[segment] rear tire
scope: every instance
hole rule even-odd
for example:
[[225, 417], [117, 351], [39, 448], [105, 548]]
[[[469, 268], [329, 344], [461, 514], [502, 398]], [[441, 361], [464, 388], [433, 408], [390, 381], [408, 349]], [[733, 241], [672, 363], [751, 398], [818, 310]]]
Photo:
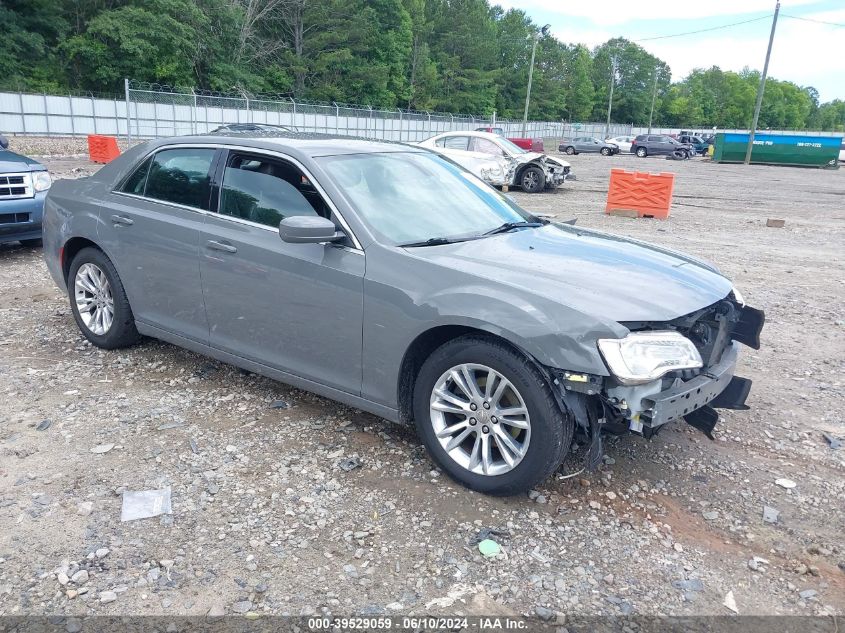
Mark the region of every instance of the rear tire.
[[540, 167], [534, 166], [529, 166], [522, 171], [519, 178], [520, 187], [527, 193], [538, 193], [544, 190], [546, 181], [544, 172]]
[[647, 149], [643, 147], [638, 147], [640, 148], [637, 148], [635, 153], [637, 157], [643, 158], [647, 156], [648, 154]]
[[79, 251], [71, 263], [67, 280], [68, 294], [73, 315], [82, 334], [95, 346], [105, 349], [115, 349], [131, 346], [139, 340], [140, 336], [136, 328], [133, 314], [121, 281], [115, 267], [106, 255], [98, 249], [89, 247]]
[[[433, 460], [451, 477], [466, 487], [488, 494], [507, 495], [522, 493], [548, 478], [559, 466], [570, 447], [574, 431], [574, 419], [561, 411], [545, 378], [531, 361], [502, 341], [481, 335], [468, 335], [449, 341], [433, 352], [423, 365], [417, 377], [414, 393], [414, 415], [417, 431]], [[470, 397], [461, 385], [465, 385], [476, 396]], [[451, 379], [457, 373], [458, 381]]]
[[577, 152], [575, 152], [575, 148], [571, 146], [567, 147], [566, 146], [565, 153], [568, 155], [573, 155]]

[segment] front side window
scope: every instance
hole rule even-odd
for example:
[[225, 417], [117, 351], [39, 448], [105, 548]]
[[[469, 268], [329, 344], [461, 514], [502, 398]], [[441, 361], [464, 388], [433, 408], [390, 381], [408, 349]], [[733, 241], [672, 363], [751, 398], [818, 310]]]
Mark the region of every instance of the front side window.
[[210, 168], [216, 150], [212, 148], [180, 148], [159, 151], [153, 156], [144, 193], [146, 197], [205, 210], [209, 209], [210, 187]]
[[503, 155], [503, 152], [498, 145], [489, 139], [477, 137], [475, 140], [475, 151], [499, 157]]
[[531, 220], [532, 216], [518, 207], [505, 196], [476, 177], [436, 154], [413, 152], [394, 152], [329, 156], [317, 159], [356, 210], [359, 216], [384, 243], [396, 245], [443, 237], [452, 239], [476, 237], [505, 223]]
[[297, 215], [319, 215], [301, 190], [311, 186], [297, 168], [283, 161], [260, 156], [243, 154], [232, 154], [229, 159], [224, 172], [220, 202], [219, 213], [273, 227], [278, 227], [279, 223], [286, 217]]

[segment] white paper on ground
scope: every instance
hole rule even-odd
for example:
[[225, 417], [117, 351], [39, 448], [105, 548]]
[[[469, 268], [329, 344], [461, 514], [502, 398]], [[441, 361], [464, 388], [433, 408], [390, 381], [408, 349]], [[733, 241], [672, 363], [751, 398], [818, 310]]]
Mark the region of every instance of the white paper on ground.
[[164, 514], [171, 514], [171, 489], [168, 485], [165, 489], [157, 490], [135, 491], [127, 491], [123, 493], [121, 518], [122, 522], [158, 516]]

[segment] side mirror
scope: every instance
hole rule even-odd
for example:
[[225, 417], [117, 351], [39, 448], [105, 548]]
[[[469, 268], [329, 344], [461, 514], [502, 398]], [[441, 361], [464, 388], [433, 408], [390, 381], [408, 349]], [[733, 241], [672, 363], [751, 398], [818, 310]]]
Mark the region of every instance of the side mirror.
[[300, 244], [309, 243], [319, 243], [334, 242], [343, 238], [344, 234], [338, 231], [334, 223], [329, 219], [319, 216], [290, 216], [282, 220], [279, 225], [279, 234], [283, 242]]

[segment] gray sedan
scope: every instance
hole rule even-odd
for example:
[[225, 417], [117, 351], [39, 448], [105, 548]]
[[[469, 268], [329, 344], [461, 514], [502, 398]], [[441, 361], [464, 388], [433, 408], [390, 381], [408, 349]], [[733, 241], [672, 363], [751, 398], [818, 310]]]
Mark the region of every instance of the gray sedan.
[[579, 431], [590, 443], [590, 467], [600, 458], [602, 428], [651, 435], [669, 421], [683, 419], [710, 434], [717, 417], [712, 407], [742, 408], [751, 382], [733, 375], [740, 343], [758, 348], [763, 314], [745, 305], [737, 289], [711, 266], [667, 249], [539, 219], [449, 160], [422, 148], [350, 139], [202, 136], [153, 141], [134, 147], [90, 177], [56, 182], [45, 203], [44, 254], [53, 280], [68, 293], [72, 313], [83, 335], [98, 348], [113, 349], [135, 344], [142, 335], [158, 338], [401, 423], [413, 423], [435, 462], [462, 484], [487, 493], [513, 494], [534, 486], [557, 469]]
[[611, 156], [620, 152], [619, 146], [612, 142], [608, 141], [603, 141], [597, 138], [591, 137], [578, 137], [571, 139], [566, 139], [562, 140], [559, 146], [559, 151], [571, 155], [582, 153], [599, 153], [605, 156]]

